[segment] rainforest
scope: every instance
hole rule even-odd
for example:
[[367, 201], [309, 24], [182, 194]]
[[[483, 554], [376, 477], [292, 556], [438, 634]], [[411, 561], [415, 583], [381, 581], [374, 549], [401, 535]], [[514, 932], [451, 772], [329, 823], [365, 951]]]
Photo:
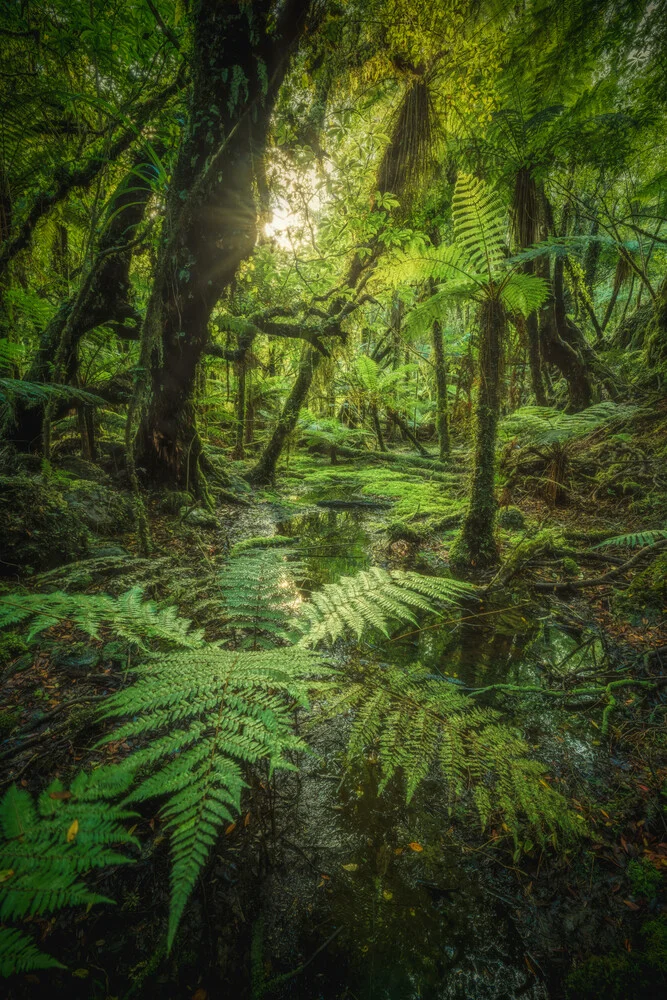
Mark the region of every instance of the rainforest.
[[4, 0], [0, 6], [0, 995], [12, 1000], [658, 1000], [667, 988], [667, 0]]

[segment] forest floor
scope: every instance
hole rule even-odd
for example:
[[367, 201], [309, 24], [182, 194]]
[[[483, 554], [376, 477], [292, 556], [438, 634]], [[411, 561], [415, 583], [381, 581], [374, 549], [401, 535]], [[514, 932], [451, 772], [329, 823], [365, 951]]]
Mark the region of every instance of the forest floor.
[[[409, 806], [396, 790], [380, 795], [372, 757], [343, 770], [344, 724], [331, 725], [313, 736], [314, 754], [296, 775], [259, 776], [247, 795], [241, 819], [228, 827], [186, 913], [173, 953], [164, 955], [164, 930], [168, 905], [168, 843], [158, 815], [145, 806], [135, 829], [143, 847], [136, 864], [96, 875], [95, 889], [117, 900], [117, 905], [33, 921], [68, 970], [25, 975], [11, 989], [11, 997], [215, 997], [223, 987], [239, 996], [304, 998], [529, 998], [659, 996], [667, 965], [665, 874], [667, 870], [667, 773], [664, 668], [667, 657], [665, 554], [628, 563], [637, 550], [595, 548], [598, 539], [665, 525], [665, 495], [662, 484], [665, 413], [641, 420], [622, 442], [594, 434], [571, 451], [557, 506], [552, 500], [547, 469], [504, 462], [505, 491], [498, 535], [503, 559], [500, 571], [483, 579], [484, 603], [462, 619], [399, 630], [393, 641], [346, 645], [338, 656], [430, 665], [467, 689], [504, 684], [488, 701], [523, 730], [557, 786], [566, 790], [590, 834], [576, 845], [556, 850], [526, 844], [518, 856], [502, 827], [481, 836], [478, 827], [449, 807], [436, 780], [428, 782]], [[141, 557], [122, 486], [110, 472], [75, 459], [62, 461], [53, 490], [76, 500], [89, 527], [83, 552], [52, 551], [52, 567], [20, 580], [26, 588], [122, 592], [135, 585], [206, 627], [205, 601], [217, 596], [217, 582], [233, 545], [250, 537], [284, 535], [306, 565], [311, 589], [374, 564], [442, 575], [466, 491], [458, 459], [440, 473], [410, 467], [408, 452], [401, 466], [341, 459], [335, 466], [316, 454], [296, 454], [273, 490], [238, 494], [243, 504], [201, 510], [181, 494], [157, 493], [147, 498], [154, 553]], [[121, 758], [131, 749], [127, 742], [99, 747], [98, 703], [126, 684], [133, 651], [107, 635], [93, 642], [61, 622], [28, 645], [19, 630], [3, 637], [1, 780], [39, 792], [51, 779]], [[556, 690], [563, 696], [549, 699], [508, 689], [524, 684]], [[582, 699], [569, 693], [581, 683], [598, 685], [599, 695]], [[615, 573], [595, 586], [568, 586], [611, 571]], [[612, 712], [606, 683], [640, 681], [617, 688]]]

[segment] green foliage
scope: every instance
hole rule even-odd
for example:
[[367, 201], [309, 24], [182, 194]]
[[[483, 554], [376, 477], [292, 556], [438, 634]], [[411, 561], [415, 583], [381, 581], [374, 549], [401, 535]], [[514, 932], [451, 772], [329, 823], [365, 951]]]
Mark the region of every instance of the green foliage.
[[[90, 775], [78, 774], [67, 791], [59, 780], [54, 782], [39, 796], [36, 806], [28, 791], [11, 786], [0, 801], [0, 920], [4, 923], [30, 917], [50, 915], [66, 907], [113, 901], [88, 889], [82, 879], [92, 869], [127, 863], [129, 858], [115, 849], [115, 845], [129, 846], [137, 843], [122, 824], [134, 815], [124, 807], [111, 804], [107, 799], [108, 794], [118, 795], [127, 785], [122, 776], [100, 770]], [[16, 972], [61, 965], [57, 961], [39, 951], [25, 934], [11, 927], [0, 930], [0, 974], [7, 976]]]
[[224, 618], [223, 635], [239, 649], [270, 649], [289, 640], [288, 627], [291, 615], [291, 610], [298, 595], [294, 581], [294, 574], [298, 569], [298, 564], [286, 562], [286, 552], [251, 548], [248, 552], [243, 550], [230, 560], [220, 577], [219, 584], [223, 594], [222, 614]]
[[610, 538], [603, 541], [594, 546], [596, 549], [613, 546], [617, 547], [638, 548], [654, 544], [659, 541], [667, 539], [667, 529], [655, 529], [635, 532]]
[[357, 474], [358, 481], [363, 484], [361, 488], [362, 495], [384, 498], [393, 501], [392, 516], [407, 521], [429, 518], [439, 519], [461, 513], [463, 503], [452, 496], [452, 487], [457, 488], [459, 484], [454, 476], [447, 476], [444, 480], [434, 474], [428, 477], [381, 467], [359, 470]]
[[336, 583], [325, 584], [321, 590], [312, 594], [310, 602], [303, 605], [293, 624], [303, 634], [299, 644], [310, 648], [322, 643], [332, 643], [348, 632], [353, 632], [358, 639], [371, 628], [389, 636], [389, 621], [416, 622], [415, 611], [433, 612], [436, 604], [459, 606], [475, 595], [475, 589], [469, 584], [447, 579], [423, 576], [415, 572], [395, 570], [387, 571], [376, 566], [349, 577], [343, 577]]
[[323, 708], [325, 719], [347, 709], [355, 709], [347, 754], [353, 758], [369, 749], [377, 754], [382, 776], [379, 789], [383, 790], [399, 771], [403, 775], [408, 803], [424, 780], [437, 768], [448, 786], [451, 803], [469, 793], [474, 803], [483, 830], [497, 818], [507, 825], [517, 846], [522, 821], [527, 823], [532, 833], [541, 844], [549, 837], [573, 838], [583, 833], [582, 825], [569, 808], [565, 799], [544, 780], [545, 768], [528, 757], [529, 747], [516, 730], [502, 723], [496, 710], [481, 708], [444, 678], [435, 677], [419, 665], [409, 667], [371, 666], [339, 692], [335, 692]]
[[69, 621], [82, 631], [98, 640], [102, 628], [110, 629], [119, 636], [145, 649], [146, 642], [158, 641], [187, 648], [195, 648], [202, 644], [202, 633], [192, 629], [190, 621], [179, 616], [175, 607], [158, 608], [155, 602], [143, 600], [141, 588], [133, 588], [117, 598], [104, 594], [69, 594], [59, 591], [46, 594], [29, 594], [13, 593], [0, 597], [0, 628], [31, 621], [28, 636], [28, 642], [41, 632], [62, 621]]
[[632, 859], [628, 864], [627, 873], [634, 894], [650, 900], [654, 899], [663, 882], [663, 878], [660, 872], [646, 859]]
[[625, 420], [636, 412], [636, 408], [629, 405], [607, 401], [593, 405], [577, 413], [567, 413], [550, 407], [530, 406], [522, 407], [503, 419], [499, 428], [499, 436], [503, 439], [517, 439], [522, 445], [531, 445], [539, 447], [565, 443], [584, 437], [602, 426], [617, 421]]
[[103, 718], [129, 716], [131, 720], [109, 734], [103, 742], [139, 739], [144, 745], [119, 765], [120, 773], [138, 781], [127, 801], [132, 802], [158, 797], [168, 798], [161, 812], [171, 834], [172, 866], [168, 947], [172, 945], [186, 902], [223, 824], [231, 821], [239, 810], [243, 783], [242, 766], [267, 759], [270, 769], [294, 767], [287, 755], [306, 748], [293, 731], [292, 707], [307, 705], [308, 688], [314, 676], [323, 669], [320, 658], [311, 652], [292, 648], [258, 652], [235, 652], [210, 646], [194, 651], [162, 655], [135, 669], [136, 682], [105, 702]]
[[566, 982], [566, 1000], [627, 1000], [631, 997], [637, 1000], [650, 1000], [662, 994], [667, 986], [667, 920], [662, 917], [645, 922], [640, 931], [640, 947], [634, 948], [632, 952], [618, 951], [605, 956], [593, 956], [585, 960], [568, 975]]

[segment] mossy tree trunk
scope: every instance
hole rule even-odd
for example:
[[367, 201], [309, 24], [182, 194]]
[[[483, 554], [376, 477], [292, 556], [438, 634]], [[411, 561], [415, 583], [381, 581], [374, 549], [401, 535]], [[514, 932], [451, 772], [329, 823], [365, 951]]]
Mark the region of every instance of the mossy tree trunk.
[[[65, 300], [45, 328], [25, 379], [29, 382], [74, 384], [77, 378], [79, 345], [84, 336], [97, 327], [108, 324], [121, 339], [139, 340], [139, 318], [133, 303], [130, 273], [132, 246], [152, 193], [151, 174], [139, 169], [144, 160], [144, 154], [137, 154], [132, 170], [124, 177], [111, 197], [107, 214], [92, 263], [75, 293]], [[19, 450], [41, 450], [44, 406], [30, 407], [17, 403], [14, 409], [12, 424], [4, 431]], [[65, 401], [54, 407], [54, 417], [66, 412], [70, 405]]]
[[237, 390], [236, 413], [236, 435], [235, 446], [233, 452], [233, 458], [237, 460], [243, 459], [245, 455], [244, 445], [245, 441], [246, 394], [246, 361], [244, 357], [237, 365]]
[[431, 331], [436, 388], [436, 428], [438, 439], [440, 461], [446, 461], [449, 457], [450, 451], [447, 374], [442, 327], [438, 321], [434, 321]]
[[308, 344], [304, 344], [301, 352], [298, 374], [291, 391], [285, 403], [277, 424], [258, 462], [246, 475], [246, 479], [257, 487], [274, 483], [277, 463], [287, 440], [296, 427], [300, 411], [305, 404], [316, 371], [323, 359], [323, 355]]
[[192, 9], [193, 42], [191, 64], [192, 89], [189, 125], [179, 153], [165, 212], [165, 233], [144, 325], [143, 356], [149, 371], [149, 399], [137, 438], [137, 460], [153, 479], [183, 484], [186, 474], [197, 490], [200, 444], [197, 435], [193, 394], [197, 368], [209, 340], [208, 324], [213, 308], [232, 281], [241, 262], [253, 252], [259, 230], [253, 188], [257, 162], [263, 155], [273, 107], [289, 63], [290, 56], [305, 27], [312, 0], [288, 0], [277, 9], [271, 0], [257, 0], [253, 4], [222, 0], [197, 0]]
[[494, 534], [494, 527], [497, 505], [494, 488], [495, 470], [495, 452], [500, 403], [501, 352], [506, 328], [506, 316], [501, 302], [491, 296], [483, 302], [480, 312], [479, 383], [475, 411], [475, 450], [469, 507], [459, 534], [450, 552], [450, 560], [453, 566], [462, 569], [483, 567], [497, 562], [498, 552]]

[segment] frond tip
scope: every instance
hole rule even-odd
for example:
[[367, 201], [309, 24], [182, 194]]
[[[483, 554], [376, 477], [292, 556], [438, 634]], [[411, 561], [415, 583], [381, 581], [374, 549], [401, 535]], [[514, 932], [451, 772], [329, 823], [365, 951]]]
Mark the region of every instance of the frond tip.
[[347, 632], [353, 632], [359, 640], [365, 631], [376, 629], [388, 637], [390, 621], [415, 622], [416, 611], [434, 612], [436, 603], [460, 605], [475, 594], [474, 586], [454, 580], [423, 576], [413, 571], [385, 570], [376, 566], [352, 576], [342, 577], [338, 583], [327, 584], [319, 591], [312, 594], [311, 602], [304, 605], [294, 625], [302, 634], [300, 646], [314, 647], [323, 642], [334, 642]]

